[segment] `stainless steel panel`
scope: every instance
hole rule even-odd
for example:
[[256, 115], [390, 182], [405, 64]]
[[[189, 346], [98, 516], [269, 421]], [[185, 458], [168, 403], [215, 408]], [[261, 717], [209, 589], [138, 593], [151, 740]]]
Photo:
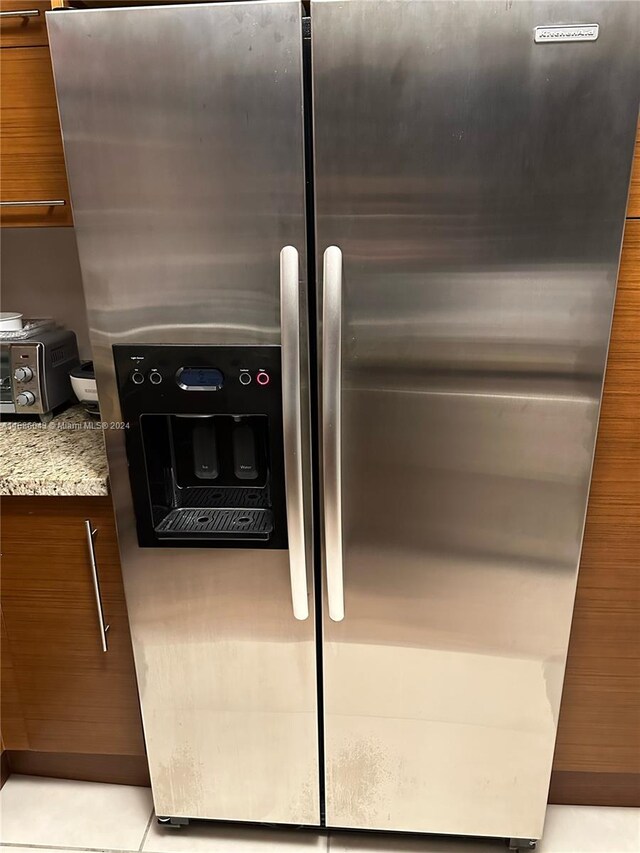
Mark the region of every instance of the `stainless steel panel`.
[[[634, 4], [619, 2], [424, 2], [420, 0], [312, 1], [318, 274], [324, 249], [335, 243], [343, 252], [342, 476], [345, 620], [323, 619], [327, 823], [336, 826], [537, 838], [542, 833], [607, 348], [638, 105], [638, 16]], [[597, 42], [535, 44], [535, 26], [599, 23]]]
[[[279, 344], [279, 253], [287, 243], [299, 250], [301, 271], [305, 271], [305, 246], [300, 6], [292, 1], [54, 12], [47, 17], [103, 421], [120, 421], [111, 347], [115, 343]], [[140, 549], [137, 544], [122, 431], [109, 430], [106, 441], [156, 812], [162, 815], [311, 824], [319, 821], [314, 620], [297, 621], [292, 613], [288, 552], [196, 549]], [[302, 410], [308, 407], [307, 325], [301, 322]], [[306, 413], [303, 425], [304, 490], [310, 507], [309, 433]], [[308, 589], [313, 590], [310, 539], [308, 534]], [[301, 316], [306, 317], [306, 279], [301, 282]]]

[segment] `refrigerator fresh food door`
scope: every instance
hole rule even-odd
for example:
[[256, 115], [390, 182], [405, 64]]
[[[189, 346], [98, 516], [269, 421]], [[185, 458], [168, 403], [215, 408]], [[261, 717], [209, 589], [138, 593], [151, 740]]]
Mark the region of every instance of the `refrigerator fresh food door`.
[[[229, 547], [207, 535], [228, 511], [223, 500], [195, 521], [205, 532], [182, 547], [173, 542], [169, 517], [143, 534], [134, 512], [128, 469], [143, 464], [127, 445], [126, 429], [107, 429], [105, 435], [156, 812], [162, 816], [304, 824], [320, 822], [316, 675], [311, 561], [305, 203], [302, 97], [301, 8], [294, 0], [49, 12], [48, 24], [103, 421], [117, 425], [123, 420], [120, 400], [125, 388], [130, 407], [155, 406], [143, 424], [191, 442], [175, 464], [191, 469], [189, 490], [206, 496], [220, 477], [237, 484], [224, 494], [258, 494], [254, 486], [265, 488], [265, 420], [252, 415], [278, 410], [271, 395], [282, 392], [283, 402], [274, 448], [282, 442], [287, 528], [274, 532], [289, 548], [266, 546], [274, 524], [264, 522], [251, 544]], [[215, 413], [231, 393], [240, 401], [243, 393], [272, 403], [249, 413], [235, 434], [232, 413], [208, 422], [207, 405]], [[267, 510], [255, 508], [237, 520], [240, 529], [256, 517], [271, 518]], [[117, 378], [114, 360], [142, 366]], [[183, 420], [188, 400], [204, 421]], [[164, 464], [144, 445], [148, 469]], [[163, 421], [163, 399], [180, 414]], [[192, 361], [179, 362], [180, 346]], [[162, 372], [163, 363], [172, 363], [172, 375]]]
[[532, 838], [542, 835], [614, 297], [638, 105], [638, 14], [631, 2], [423, 2], [419, 0], [312, 0], [315, 178], [321, 333], [323, 491], [326, 587], [324, 610], [324, 733], [327, 825], [332, 826]]

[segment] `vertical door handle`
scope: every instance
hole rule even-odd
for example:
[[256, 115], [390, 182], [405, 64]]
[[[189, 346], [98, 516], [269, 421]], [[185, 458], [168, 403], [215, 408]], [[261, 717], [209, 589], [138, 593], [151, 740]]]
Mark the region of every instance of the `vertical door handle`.
[[93, 528], [91, 521], [87, 519], [85, 525], [87, 539], [94, 592], [97, 610], [100, 636], [102, 651], [108, 652], [107, 633], [109, 629], [109, 625], [105, 623], [100, 588], [96, 557], [95, 553], [94, 540], [97, 530]]
[[280, 253], [280, 293], [281, 315], [283, 436], [284, 442], [286, 502], [291, 593], [294, 617], [299, 620], [306, 620], [309, 615], [308, 601], [302, 458], [301, 374], [300, 365], [299, 255], [294, 246], [285, 246]]
[[344, 602], [342, 521], [341, 448], [342, 292], [342, 252], [337, 246], [330, 246], [325, 250], [323, 262], [322, 361], [322, 444], [323, 466], [323, 505], [326, 573], [329, 616], [333, 621], [342, 621], [345, 615]]

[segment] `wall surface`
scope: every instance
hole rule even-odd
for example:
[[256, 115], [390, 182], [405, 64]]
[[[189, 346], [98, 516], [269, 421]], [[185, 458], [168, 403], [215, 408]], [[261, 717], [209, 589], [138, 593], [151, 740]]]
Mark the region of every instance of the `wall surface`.
[[51, 317], [77, 333], [81, 359], [91, 359], [86, 313], [74, 228], [3, 228], [0, 239], [0, 304], [3, 311], [20, 311], [27, 317]]

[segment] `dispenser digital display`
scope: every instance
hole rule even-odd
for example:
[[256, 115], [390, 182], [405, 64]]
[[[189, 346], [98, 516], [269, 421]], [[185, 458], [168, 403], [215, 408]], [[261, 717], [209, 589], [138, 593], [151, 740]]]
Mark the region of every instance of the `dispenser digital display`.
[[176, 376], [176, 380], [180, 388], [184, 390], [197, 391], [210, 391], [220, 390], [224, 384], [224, 377], [220, 369], [214, 368], [186, 367], [179, 370]]

